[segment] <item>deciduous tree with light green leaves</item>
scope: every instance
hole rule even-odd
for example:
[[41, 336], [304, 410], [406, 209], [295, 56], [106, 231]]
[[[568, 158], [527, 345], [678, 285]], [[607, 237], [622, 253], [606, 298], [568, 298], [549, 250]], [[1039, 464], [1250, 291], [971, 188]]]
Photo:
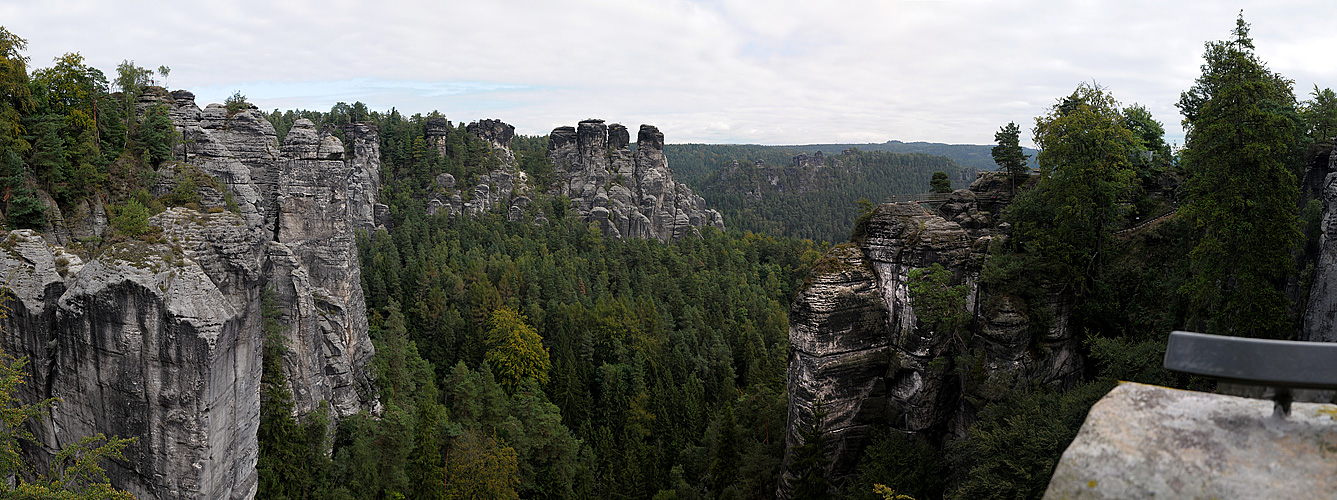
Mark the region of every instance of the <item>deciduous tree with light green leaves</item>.
[[1037, 157], [1042, 172], [1039, 189], [1030, 202], [1048, 207], [1051, 215], [1041, 220], [1018, 220], [1016, 234], [1033, 245], [1053, 267], [1055, 283], [1065, 283], [1079, 298], [1092, 288], [1104, 265], [1104, 255], [1112, 241], [1112, 233], [1123, 225], [1126, 210], [1123, 205], [1136, 191], [1136, 181], [1131, 159], [1139, 139], [1122, 125], [1119, 105], [1109, 93], [1097, 85], [1082, 83], [1074, 92], [1051, 107], [1048, 113], [1036, 119], [1034, 141], [1041, 150]]
[[956, 338], [960, 327], [968, 317], [968, 312], [965, 307], [969, 287], [963, 284], [954, 286], [950, 284], [952, 273], [937, 262], [928, 267], [911, 269], [908, 274], [909, 295], [915, 314], [924, 327], [937, 334], [949, 334]]
[[1241, 14], [1237, 21], [1233, 40], [1206, 43], [1202, 73], [1192, 88], [1182, 94], [1178, 106], [1185, 116], [1186, 148], [1182, 156], [1190, 198], [1182, 212], [1194, 225], [1197, 234], [1190, 255], [1192, 277], [1182, 288], [1194, 304], [1188, 327], [1213, 333], [1255, 337], [1285, 337], [1291, 329], [1287, 300], [1281, 289], [1292, 266], [1291, 252], [1300, 236], [1297, 213], [1298, 187], [1294, 167], [1302, 138], [1291, 81], [1269, 70], [1255, 53], [1249, 29]]
[[489, 322], [490, 326], [486, 336], [488, 347], [485, 358], [498, 379], [498, 383], [509, 393], [513, 393], [527, 379], [541, 384], [547, 383], [550, 366], [549, 354], [542, 344], [542, 338], [533, 327], [529, 325], [524, 315], [512, 309], [504, 308], [494, 311]]

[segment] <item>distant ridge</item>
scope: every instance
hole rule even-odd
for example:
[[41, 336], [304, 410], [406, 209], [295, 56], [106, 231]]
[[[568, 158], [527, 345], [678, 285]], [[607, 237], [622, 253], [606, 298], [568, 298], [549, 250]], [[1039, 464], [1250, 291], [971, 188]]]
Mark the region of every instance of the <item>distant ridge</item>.
[[[993, 145], [951, 144], [923, 142], [904, 142], [896, 140], [892, 140], [882, 143], [850, 144], [819, 144], [788, 146], [775, 146], [809, 153], [817, 151], [838, 152], [850, 148], [856, 148], [863, 151], [884, 151], [904, 153], [922, 153], [943, 156], [953, 159], [963, 167], [972, 168], [982, 171], [996, 170], [997, 166], [992, 159], [991, 152]], [[1023, 148], [1025, 154], [1029, 156], [1033, 166], [1037, 150], [1029, 148]]]
[[[998, 169], [991, 156], [992, 144], [983, 145], [934, 143], [921, 141], [911, 142], [890, 140], [882, 143], [845, 143], [790, 145], [722, 144], [665, 144], [665, 152], [671, 166], [684, 182], [692, 186], [699, 186], [711, 175], [734, 160], [752, 162], [761, 161], [773, 165], [782, 165], [790, 163], [795, 155], [802, 153], [810, 154], [820, 151], [829, 154], [837, 154], [851, 148], [863, 151], [881, 151], [901, 153], [920, 153], [950, 158], [962, 167], [979, 171], [990, 171]], [[1025, 154], [1029, 156], [1032, 168], [1036, 167], [1035, 158], [1038, 151], [1030, 148], [1023, 148]]]

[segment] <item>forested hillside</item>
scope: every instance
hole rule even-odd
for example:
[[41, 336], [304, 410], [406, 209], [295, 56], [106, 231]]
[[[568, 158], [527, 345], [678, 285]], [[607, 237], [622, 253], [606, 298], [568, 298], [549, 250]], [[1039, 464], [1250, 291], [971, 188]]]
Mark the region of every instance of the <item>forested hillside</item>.
[[[438, 173], [450, 173], [464, 180], [496, 163], [489, 148], [458, 126], [449, 131], [447, 155], [424, 143], [426, 117], [370, 112], [358, 103], [324, 112], [272, 113], [279, 130], [300, 116], [330, 125], [356, 117], [379, 126], [384, 163], [382, 199], [390, 205], [394, 229], [366, 235], [359, 245], [385, 415], [346, 420], [330, 442], [319, 437], [320, 415], [294, 421], [282, 411], [267, 411], [262, 431], [262, 496], [296, 498], [383, 498], [397, 493], [412, 498], [648, 498], [656, 495], [766, 497], [774, 494], [785, 423], [784, 363], [787, 355], [788, 303], [811, 263], [824, 249], [809, 242], [704, 228], [701, 237], [672, 242], [608, 239], [564, 210], [565, 198], [536, 193], [534, 206], [549, 211], [547, 225], [508, 222], [503, 214], [426, 216], [422, 195]], [[540, 179], [549, 168], [537, 140], [520, 137], [513, 143], [519, 164]], [[319, 455], [320, 449], [333, 449], [332, 460]]]
[[[608, 238], [575, 215], [572, 200], [553, 192], [547, 137], [515, 137], [509, 145], [515, 167], [529, 179], [524, 218], [509, 220], [504, 210], [428, 215], [428, 199], [445, 173], [467, 186], [513, 160], [440, 113], [410, 114], [341, 102], [328, 111], [276, 110], [265, 115], [279, 141], [320, 130], [356, 147], [345, 126], [361, 124], [377, 133], [380, 158], [377, 229], [358, 233], [356, 245], [374, 355], [376, 409], [336, 420], [329, 405], [299, 416], [292, 382], [284, 378], [285, 324], [273, 290], [253, 294], [263, 332], [257, 499], [524, 498], [775, 499], [778, 487], [796, 498], [1036, 498], [1091, 405], [1119, 379], [1212, 391], [1214, 384], [1161, 370], [1165, 339], [1172, 328], [1254, 337], [1297, 338], [1319, 270], [1327, 178], [1337, 123], [1337, 96], [1316, 86], [1308, 100], [1297, 100], [1291, 82], [1259, 60], [1242, 17], [1230, 40], [1209, 43], [1201, 76], [1178, 100], [1188, 133], [1184, 151], [1171, 152], [1160, 124], [1144, 107], [1115, 100], [1116, 89], [1081, 83], [1034, 121], [1033, 135], [1042, 151], [1026, 151], [1040, 172], [1019, 168], [990, 209], [967, 192], [939, 217], [916, 205], [893, 254], [919, 244], [915, 268], [855, 290], [850, 277], [886, 272], [864, 262], [875, 205], [889, 195], [929, 192], [934, 172], [944, 172], [956, 189], [993, 161], [977, 147], [905, 143], [806, 146], [666, 145], [670, 168], [724, 216], [726, 232], [708, 226], [675, 241]], [[29, 72], [24, 40], [0, 28], [0, 199], [6, 230], [32, 229], [70, 249], [62, 266], [103, 255], [147, 259], [112, 249], [160, 244], [171, 263], [192, 263], [150, 218], [170, 212], [188, 219], [243, 217], [228, 183], [180, 159], [184, 143], [148, 70], [125, 60], [111, 80], [74, 52]], [[872, 357], [876, 410], [841, 417], [870, 423], [846, 477], [830, 475], [835, 436], [822, 406], [794, 421], [790, 406], [787, 363], [799, 355], [789, 342], [796, 298], [820, 274], [834, 277], [833, 294], [812, 300], [838, 306], [833, 317], [928, 347]], [[0, 355], [0, 398], [14, 409], [1, 432], [0, 494], [115, 496], [95, 464], [135, 443], [98, 435], [69, 448], [81, 477], [75, 485], [56, 481], [63, 469], [34, 471], [20, 462], [33, 437], [20, 422], [41, 418], [56, 401], [17, 401], [25, 362]], [[881, 311], [850, 315], [851, 295], [894, 284], [884, 296], [901, 302], [909, 330], [891, 332]], [[895, 398], [927, 386], [937, 391], [923, 399], [942, 410], [914, 424]], [[924, 265], [940, 257], [934, 235], [950, 235], [961, 260], [957, 268]], [[217, 112], [219, 123], [236, 124], [237, 113], [258, 113], [238, 91]], [[334, 323], [344, 316], [329, 301], [310, 314]], [[784, 465], [786, 434], [801, 437]], [[342, 163], [340, 151], [320, 151], [322, 161]], [[823, 349], [847, 332], [823, 332]], [[829, 363], [848, 375], [856, 365]]]
[[[711, 205], [722, 213], [729, 227], [746, 231], [831, 242], [845, 241], [859, 212], [861, 202], [880, 203], [892, 195], [925, 193], [930, 191], [932, 177], [936, 171], [958, 178], [963, 174], [973, 175], [948, 158], [917, 153], [895, 153], [849, 149], [837, 154], [801, 154], [784, 163], [779, 164], [732, 161], [713, 173], [699, 185], [698, 191]], [[969, 184], [957, 180], [957, 188]]]
[[[948, 144], [891, 140], [883, 143], [790, 145], [774, 146], [721, 144], [667, 144], [665, 150], [674, 169], [685, 181], [694, 186], [736, 160], [745, 163], [765, 162], [770, 165], [786, 165], [799, 153], [813, 154], [819, 151], [831, 155], [853, 148], [865, 152], [881, 151], [897, 153], [917, 153], [950, 158], [966, 170], [991, 171], [998, 168], [991, 155], [991, 145]], [[954, 180], [967, 184], [974, 178], [971, 174]], [[1033, 159], [1036, 151], [1026, 147], [1023, 152]]]

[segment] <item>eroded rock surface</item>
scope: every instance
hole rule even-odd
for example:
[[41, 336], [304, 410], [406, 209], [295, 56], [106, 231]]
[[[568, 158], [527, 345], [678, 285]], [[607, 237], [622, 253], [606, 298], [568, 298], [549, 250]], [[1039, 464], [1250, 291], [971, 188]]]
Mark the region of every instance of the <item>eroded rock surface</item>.
[[[829, 436], [828, 456], [832, 460], [828, 476], [837, 485], [852, 474], [873, 431], [888, 428], [937, 436], [962, 432], [974, 417], [955, 364], [965, 358], [976, 360], [985, 379], [982, 384], [1009, 388], [1039, 384], [1063, 384], [1079, 375], [1082, 365], [1077, 343], [1066, 326], [1067, 311], [1063, 300], [1041, 305], [1056, 320], [1037, 337], [1024, 310], [1005, 296], [980, 297], [977, 281], [991, 232], [975, 233], [912, 202], [877, 206], [852, 243], [834, 247], [817, 263], [791, 305], [790, 330], [791, 354], [788, 371], [789, 406], [786, 450], [802, 444], [798, 430], [807, 425], [820, 398], [828, 414], [822, 425]], [[916, 315], [910, 299], [909, 273], [938, 263], [952, 272], [951, 284], [968, 287], [966, 307], [979, 325], [977, 335], [970, 335], [969, 323], [956, 332], [930, 330]], [[787, 450], [779, 494], [789, 499], [790, 456]], [[1041, 344], [1047, 349], [1030, 349]]]
[[1299, 336], [1299, 340], [1337, 342], [1337, 148], [1330, 153], [1326, 169], [1311, 169], [1310, 175], [1321, 177], [1321, 198], [1323, 205], [1323, 212], [1320, 229], [1318, 257], [1314, 267], [1314, 276], [1310, 291], [1302, 328]]
[[[294, 395], [295, 411], [302, 415], [328, 402], [335, 420], [362, 411], [380, 412], [371, 372], [373, 349], [369, 336], [354, 232], [378, 226], [379, 141], [374, 127], [356, 123], [343, 130], [349, 144], [301, 119], [278, 148], [273, 127], [253, 108], [231, 113], [217, 104], [199, 110], [189, 92], [154, 91], [141, 99], [143, 106], [165, 105], [185, 140], [174, 154], [186, 163], [165, 162], [154, 190], [163, 193], [194, 186], [202, 211], [174, 207], [148, 220], [161, 230], [160, 244], [133, 240], [107, 246], [89, 263], [31, 231], [9, 231], [0, 240], [0, 271], [11, 277], [10, 314], [0, 341], [6, 352], [29, 357], [28, 382], [22, 386], [24, 401], [61, 397], [48, 419], [33, 424], [37, 442], [28, 451], [39, 463], [80, 437], [99, 433], [139, 439], [126, 453], [128, 460], [107, 467], [113, 484], [143, 498], [250, 499], [256, 494], [261, 356], [263, 339], [262, 296], [271, 288], [284, 321], [287, 350], [282, 365]], [[95, 199], [80, 217], [90, 220], [74, 236], [105, 224], [105, 211]]]
[[31, 451], [36, 462], [43, 463], [56, 451], [85, 436], [101, 433], [138, 439], [126, 452], [127, 461], [105, 463], [112, 483], [142, 498], [251, 498], [255, 495], [261, 339], [256, 317], [224, 294], [201, 265], [169, 245], [133, 241], [116, 244], [86, 265], [28, 231], [13, 231], [4, 237], [0, 272], [28, 277], [14, 292], [4, 343], [5, 351], [28, 356], [28, 383], [21, 386], [25, 400], [60, 398], [46, 419], [31, 422], [38, 442]]
[[[525, 219], [525, 209], [531, 200], [528, 196], [531, 188], [526, 173], [519, 169], [510, 142], [514, 135], [514, 127], [498, 120], [487, 119], [465, 125], [466, 132], [486, 142], [497, 167], [479, 176], [471, 190], [458, 182], [452, 174], [441, 174], [435, 179], [434, 192], [427, 202], [427, 215], [435, 215], [441, 212], [474, 216], [493, 211], [505, 212], [509, 220], [517, 222]], [[425, 129], [429, 142], [438, 148], [443, 155], [449, 153], [445, 137], [452, 125], [443, 118], [434, 118], [427, 121]]]
[[1165, 498], [1337, 498], [1337, 406], [1294, 402], [1289, 418], [1274, 417], [1272, 401], [1188, 391], [1124, 382], [1094, 405], [1076, 438], [1059, 461], [1044, 498], [1050, 500]]
[[605, 125], [603, 120], [590, 119], [580, 122], [577, 127], [559, 127], [550, 133], [548, 156], [554, 166], [557, 192], [568, 197], [584, 219], [597, 224], [606, 235], [621, 238], [654, 238], [665, 241], [682, 238], [705, 226], [724, 227], [723, 219], [717, 211], [706, 208], [704, 200], [686, 186], [674, 181], [663, 152], [664, 136], [655, 126], [642, 125], [638, 131], [636, 152], [630, 151], [628, 130], [620, 124]]

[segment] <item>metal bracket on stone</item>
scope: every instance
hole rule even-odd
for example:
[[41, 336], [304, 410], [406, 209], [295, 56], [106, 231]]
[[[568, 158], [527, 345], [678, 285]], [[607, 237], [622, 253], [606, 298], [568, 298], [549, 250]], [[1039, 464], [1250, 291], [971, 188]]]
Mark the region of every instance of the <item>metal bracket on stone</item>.
[[1167, 370], [1214, 378], [1219, 380], [1274, 388], [1274, 415], [1283, 418], [1290, 414], [1291, 389], [1337, 390], [1337, 343], [1271, 340], [1231, 337], [1180, 331], [1173, 331], [1170, 336], [1163, 365]]

